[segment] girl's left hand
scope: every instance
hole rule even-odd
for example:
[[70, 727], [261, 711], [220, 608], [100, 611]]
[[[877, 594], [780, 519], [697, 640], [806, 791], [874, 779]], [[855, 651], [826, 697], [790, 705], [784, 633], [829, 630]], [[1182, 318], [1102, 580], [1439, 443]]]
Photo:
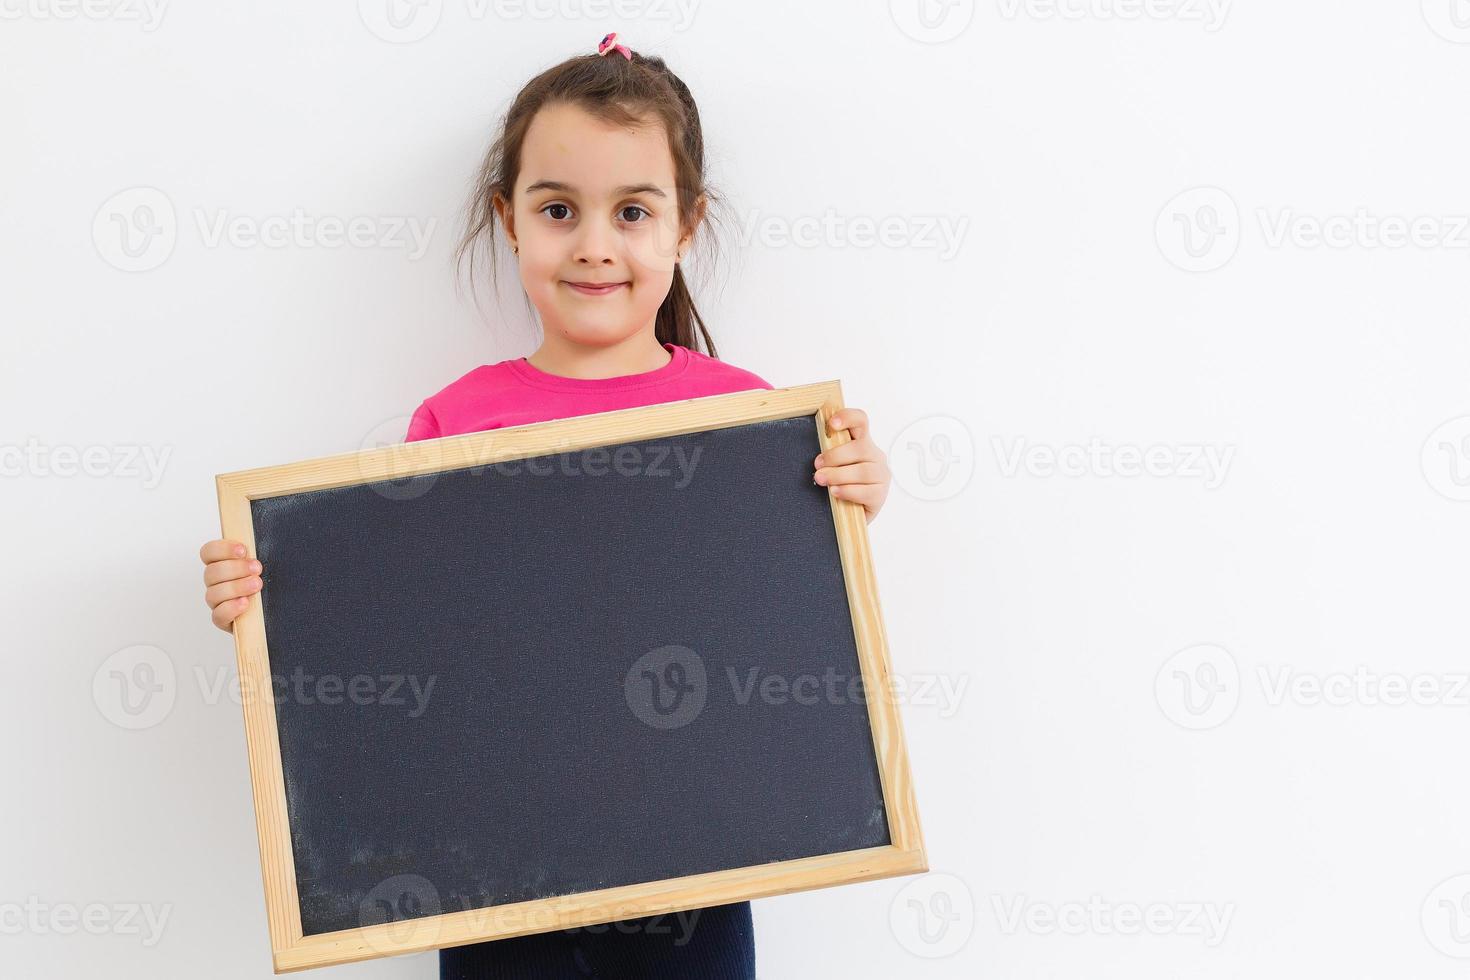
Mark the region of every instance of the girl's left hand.
[[871, 523], [883, 505], [887, 495], [891, 478], [885, 455], [871, 439], [866, 412], [845, 406], [828, 419], [829, 431], [848, 430], [852, 441], [826, 451], [814, 459], [814, 483], [831, 487], [831, 493], [838, 498], [863, 504], [867, 523]]

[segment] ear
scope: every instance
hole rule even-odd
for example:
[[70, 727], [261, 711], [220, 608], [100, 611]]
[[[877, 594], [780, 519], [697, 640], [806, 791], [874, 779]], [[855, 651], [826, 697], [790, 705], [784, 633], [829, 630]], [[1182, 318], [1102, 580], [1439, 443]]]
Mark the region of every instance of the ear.
[[518, 248], [518, 243], [515, 235], [513, 206], [497, 192], [492, 201], [497, 217], [503, 228], [508, 242], [515, 252]]
[[678, 246], [679, 254], [686, 254], [693, 240], [695, 232], [703, 223], [706, 216], [709, 201], [705, 195], [700, 195], [693, 204], [688, 221], [684, 223], [685, 232], [681, 236]]

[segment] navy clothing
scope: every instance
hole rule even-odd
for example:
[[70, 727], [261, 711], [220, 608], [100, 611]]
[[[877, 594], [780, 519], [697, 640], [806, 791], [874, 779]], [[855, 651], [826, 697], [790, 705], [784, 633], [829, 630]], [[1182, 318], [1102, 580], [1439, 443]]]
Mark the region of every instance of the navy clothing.
[[444, 949], [440, 953], [440, 980], [577, 980], [588, 977], [618, 980], [755, 980], [752, 914], [749, 901], [726, 905], [504, 939]]

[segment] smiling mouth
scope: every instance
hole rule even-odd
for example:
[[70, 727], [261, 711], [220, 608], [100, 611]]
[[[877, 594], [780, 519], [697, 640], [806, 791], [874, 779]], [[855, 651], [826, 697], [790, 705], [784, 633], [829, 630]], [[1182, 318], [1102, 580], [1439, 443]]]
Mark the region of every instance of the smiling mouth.
[[567, 286], [584, 295], [598, 296], [610, 294], [627, 285], [627, 282], [607, 283], [581, 283], [569, 281], [564, 281]]

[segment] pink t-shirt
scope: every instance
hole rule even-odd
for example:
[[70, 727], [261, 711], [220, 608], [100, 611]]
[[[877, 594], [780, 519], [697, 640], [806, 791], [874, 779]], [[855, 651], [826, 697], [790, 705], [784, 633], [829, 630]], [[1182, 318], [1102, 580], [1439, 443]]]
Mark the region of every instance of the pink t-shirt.
[[404, 441], [435, 438], [751, 389], [773, 388], [757, 375], [681, 346], [665, 343], [672, 358], [666, 366], [647, 372], [601, 379], [573, 379], [546, 373], [529, 364], [525, 357], [477, 367], [422, 402], [413, 415]]

